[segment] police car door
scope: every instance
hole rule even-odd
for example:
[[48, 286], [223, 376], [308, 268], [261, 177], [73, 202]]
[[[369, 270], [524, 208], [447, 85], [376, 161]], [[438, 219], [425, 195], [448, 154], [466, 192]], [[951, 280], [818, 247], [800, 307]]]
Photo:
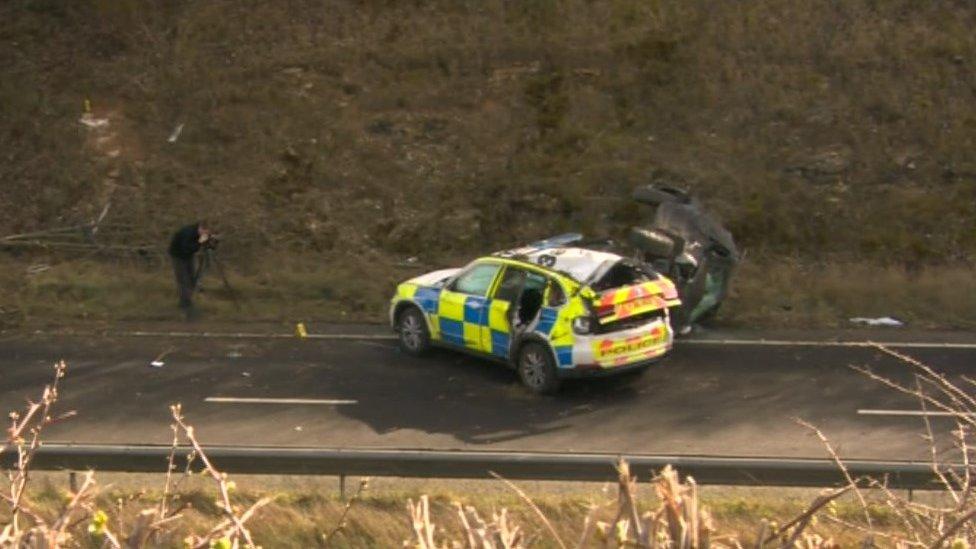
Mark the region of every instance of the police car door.
[[526, 270], [511, 266], [506, 266], [490, 300], [488, 312], [488, 326], [489, 330], [483, 343], [484, 347], [494, 356], [502, 358], [508, 358], [511, 341], [511, 316], [514, 311], [515, 304], [521, 294], [528, 274]]
[[477, 263], [467, 269], [442, 291], [440, 295], [438, 311], [438, 323], [440, 336], [443, 342], [477, 351], [490, 352], [483, 344], [484, 334], [488, 331], [487, 296], [502, 266], [494, 263]]

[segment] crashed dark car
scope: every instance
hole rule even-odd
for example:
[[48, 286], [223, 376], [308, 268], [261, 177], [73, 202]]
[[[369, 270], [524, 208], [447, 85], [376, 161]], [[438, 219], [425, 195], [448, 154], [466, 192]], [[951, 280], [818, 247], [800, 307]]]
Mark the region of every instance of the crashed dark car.
[[678, 332], [688, 332], [692, 324], [706, 320], [715, 314], [726, 296], [733, 271], [740, 258], [731, 233], [702, 208], [701, 204], [682, 190], [666, 186], [645, 185], [635, 189], [633, 197], [638, 203], [649, 206], [652, 210], [644, 226], [630, 228], [629, 243], [635, 247], [641, 259], [675, 282], [682, 304], [671, 320]]

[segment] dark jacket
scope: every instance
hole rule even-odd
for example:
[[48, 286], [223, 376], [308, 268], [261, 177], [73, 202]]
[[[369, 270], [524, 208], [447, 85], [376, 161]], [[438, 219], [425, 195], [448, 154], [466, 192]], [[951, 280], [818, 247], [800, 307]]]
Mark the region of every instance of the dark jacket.
[[199, 224], [193, 224], [180, 228], [173, 236], [169, 248], [169, 253], [172, 257], [184, 259], [190, 259], [200, 249], [199, 236]]

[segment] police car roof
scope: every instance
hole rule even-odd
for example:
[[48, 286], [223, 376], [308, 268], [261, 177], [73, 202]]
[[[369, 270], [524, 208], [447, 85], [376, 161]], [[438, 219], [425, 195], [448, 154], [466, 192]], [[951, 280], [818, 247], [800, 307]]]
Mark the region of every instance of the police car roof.
[[603, 265], [609, 262], [615, 263], [623, 258], [616, 254], [576, 247], [560, 247], [546, 248], [526, 247], [500, 252], [494, 255], [523, 261], [535, 264], [554, 271], [563, 273], [580, 282], [586, 281]]

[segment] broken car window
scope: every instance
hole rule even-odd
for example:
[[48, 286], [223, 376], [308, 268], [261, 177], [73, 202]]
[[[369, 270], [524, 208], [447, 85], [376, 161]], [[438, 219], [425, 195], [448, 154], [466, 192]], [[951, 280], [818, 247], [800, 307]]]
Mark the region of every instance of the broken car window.
[[526, 271], [511, 267], [507, 267], [495, 293], [495, 299], [513, 302], [518, 299], [526, 278]]
[[619, 262], [614, 265], [602, 276], [589, 285], [594, 291], [599, 292], [610, 289], [637, 284], [651, 280], [649, 276], [638, 268], [623, 262]]

